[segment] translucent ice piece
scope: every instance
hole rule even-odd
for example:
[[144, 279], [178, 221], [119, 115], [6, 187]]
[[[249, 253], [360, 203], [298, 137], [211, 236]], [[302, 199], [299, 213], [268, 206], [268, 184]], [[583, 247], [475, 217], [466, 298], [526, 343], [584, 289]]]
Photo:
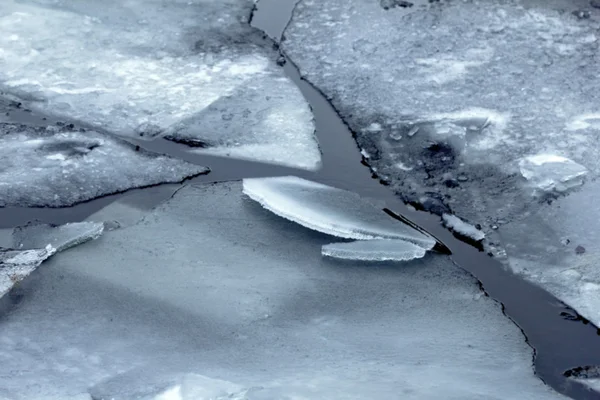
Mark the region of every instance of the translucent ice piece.
[[583, 179], [589, 172], [587, 168], [567, 158], [552, 154], [536, 154], [538, 155], [528, 156], [519, 161], [519, 165], [521, 173], [535, 188], [543, 192], [563, 192], [583, 184]]
[[288, 175], [284, 177], [244, 179], [243, 183], [244, 193], [267, 209], [278, 215], [307, 227], [331, 235], [351, 239], [403, 239], [419, 245], [430, 250], [435, 244], [435, 239], [408, 226], [392, 219], [381, 210], [354, 193]]
[[103, 232], [104, 228], [104, 224], [95, 222], [80, 222], [78, 223], [70, 223], [58, 226], [46, 224], [28, 224], [24, 226], [18, 227], [13, 230], [13, 248], [21, 250], [37, 249], [42, 248], [49, 243], [57, 251], [61, 251], [99, 237]]
[[427, 251], [425, 248], [403, 240], [376, 239], [374, 240], [365, 240], [346, 243], [333, 243], [322, 246], [322, 255], [334, 258], [363, 261], [406, 261], [424, 257]]
[[4, 296], [12, 287], [30, 274], [44, 261], [55, 253], [56, 249], [49, 245], [46, 248], [20, 251], [14, 250], [0, 250], [0, 297]]

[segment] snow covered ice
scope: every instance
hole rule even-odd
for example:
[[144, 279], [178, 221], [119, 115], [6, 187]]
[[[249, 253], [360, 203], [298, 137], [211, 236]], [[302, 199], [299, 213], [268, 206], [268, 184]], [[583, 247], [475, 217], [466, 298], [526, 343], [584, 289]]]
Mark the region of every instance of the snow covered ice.
[[[368, 162], [404, 200], [439, 214], [452, 213], [472, 224], [480, 224], [485, 228], [511, 220], [528, 208], [536, 208], [541, 196], [532, 196], [532, 186], [538, 184], [552, 196], [567, 193], [580, 185], [582, 176], [587, 170], [589, 178], [597, 177], [600, 170], [600, 150], [597, 145], [600, 96], [598, 37], [600, 11], [593, 9], [591, 18], [580, 19], [570, 13], [578, 6], [574, 2], [559, 0], [551, 2], [478, 1], [435, 2], [424, 7], [384, 9], [378, 1], [365, 0], [301, 1], [297, 6], [282, 43], [283, 50], [298, 66], [303, 76], [327, 96], [357, 136], [358, 145], [369, 155]], [[537, 166], [530, 163], [541, 154], [564, 160]]]
[[196, 151], [275, 163], [315, 170], [320, 165], [320, 154], [315, 137], [311, 111], [300, 92], [275, 63], [278, 53], [248, 22], [254, 2], [250, 0], [200, 0], [186, 1], [134, 0], [128, 1], [110, 0], [99, 3], [94, 0], [72, 2], [65, 0], [3, 0], [0, 4], [0, 88], [10, 96], [39, 111], [71, 120], [76, 120], [120, 135], [151, 138], [159, 135], [194, 146]]
[[381, 239], [367, 240], [342, 243], [344, 242], [327, 244], [322, 247], [322, 254], [329, 257], [342, 259], [368, 261], [406, 261], [424, 257], [426, 253], [427, 249], [409, 242], [401, 240]]
[[103, 223], [85, 222], [73, 223], [58, 226], [53, 226], [45, 224], [30, 224], [13, 229], [11, 249], [0, 249], [0, 297], [4, 296], [11, 288], [32, 273], [39, 265], [57, 252], [96, 239], [102, 234], [104, 227]]
[[450, 214], [471, 225], [482, 225], [482, 231], [494, 244], [490, 249], [512, 269], [547, 290], [596, 323], [600, 325], [600, 277], [596, 272], [597, 207], [600, 149], [596, 143], [600, 128], [600, 93], [598, 37], [600, 11], [593, 9], [590, 18], [579, 18], [571, 13], [577, 5], [568, 1], [524, 3], [516, 1], [486, 1], [440, 2], [424, 7], [383, 9], [375, 0], [333, 0], [325, 2], [301, 0], [286, 31], [283, 49], [299, 67], [303, 76], [327, 96], [357, 136], [357, 140], [377, 174], [389, 181], [393, 189], [406, 201], [441, 215]]
[[[0, 321], [1, 394], [12, 399], [83, 398], [83, 394], [115, 396], [121, 393], [143, 393], [146, 388], [159, 387], [157, 395], [176, 388], [182, 380], [170, 380], [164, 371], [194, 374], [204, 383], [189, 388], [206, 388], [210, 382], [229, 382], [242, 392], [222, 388], [232, 395], [243, 393], [246, 399], [313, 399], [317, 398], [434, 400], [439, 398], [476, 399], [524, 398], [545, 400], [562, 398], [536, 378], [532, 369], [532, 352], [518, 328], [503, 315], [500, 306], [481, 292], [475, 279], [444, 256], [429, 255], [399, 267], [394, 264], [362, 265], [358, 263], [343, 265], [321, 256], [320, 248], [332, 238], [278, 217], [243, 196], [241, 182], [186, 186], [135, 225], [107, 232], [97, 240], [54, 256], [22, 285], [24, 300]], [[129, 379], [141, 370], [146, 377]]]
[[427, 251], [435, 246], [435, 239], [430, 236], [402, 223], [393, 220], [382, 211], [357, 194], [293, 176], [282, 177], [243, 179], [244, 193], [267, 209], [280, 216], [312, 229], [334, 236], [350, 239], [402, 239], [423, 246]]
[[33, 207], [64, 207], [105, 195], [121, 192], [133, 188], [143, 187], [166, 182], [178, 182], [186, 178], [208, 172], [208, 168], [190, 164], [180, 160], [135, 149], [135, 147], [118, 139], [92, 131], [73, 130], [66, 127], [52, 127], [44, 128], [15, 124], [0, 124], [0, 207], [10, 206]]

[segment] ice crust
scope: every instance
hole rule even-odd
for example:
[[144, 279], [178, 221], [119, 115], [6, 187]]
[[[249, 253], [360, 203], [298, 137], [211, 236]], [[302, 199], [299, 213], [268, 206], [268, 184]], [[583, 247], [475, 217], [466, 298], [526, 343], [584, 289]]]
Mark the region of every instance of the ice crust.
[[600, 191], [595, 181], [600, 175], [598, 138], [600, 93], [598, 35], [600, 10], [591, 10], [590, 18], [579, 18], [571, 13], [578, 4], [560, 0], [551, 2], [477, 1], [438, 2], [424, 8], [383, 10], [374, 0], [333, 0], [325, 2], [301, 0], [286, 31], [283, 48], [300, 69], [303, 76], [327, 96], [357, 136], [357, 140], [377, 174], [389, 181], [393, 189], [405, 200], [440, 215], [451, 214], [480, 226], [496, 244], [489, 248], [505, 265], [546, 289], [595, 323], [600, 325], [600, 277], [595, 268], [599, 213], [597, 201]]
[[[56, 255], [23, 286], [24, 298], [18, 309], [0, 320], [0, 379], [6, 397], [31, 399], [70, 398], [89, 392], [97, 395], [108, 380], [114, 382], [110, 390], [101, 392], [118, 398], [119, 393], [137, 393], [156, 384], [170, 383], [163, 390], [174, 389], [164, 372], [181, 371], [230, 382], [246, 391], [246, 399], [383, 399], [430, 400], [443, 398], [463, 400], [521, 398], [546, 400], [562, 398], [536, 378], [531, 367], [532, 352], [518, 328], [503, 315], [500, 306], [481, 292], [475, 279], [443, 256], [430, 255], [400, 267], [393, 264], [373, 268], [354, 264], [344, 266], [320, 255], [320, 247], [331, 239], [279, 218], [242, 196], [242, 183], [223, 183], [186, 187], [135, 225], [104, 233], [101, 239]], [[144, 371], [146, 378], [127, 379], [127, 371]], [[126, 376], [121, 386], [117, 377]]]
[[105, 1], [87, 0], [74, 2], [66, 0], [3, 0], [0, 4], [0, 88], [8, 95], [36, 110], [70, 120], [76, 120], [122, 135], [149, 138], [166, 135], [178, 141], [203, 144], [197, 151], [312, 169], [319, 167], [320, 154], [315, 137], [311, 111], [301, 93], [276, 64], [278, 53], [248, 22], [254, 2], [250, 0], [155, 0]]
[[6, 249], [0, 248], [0, 297], [4, 296], [15, 285], [31, 274], [40, 264], [56, 253], [77, 245], [96, 239], [102, 234], [104, 227], [103, 223], [87, 222], [73, 223], [58, 226], [53, 226], [45, 224], [30, 224], [14, 229], [12, 235], [12, 248]]
[[[486, 227], [510, 221], [548, 198], [565, 194], [580, 186], [585, 170], [592, 179], [600, 172], [600, 151], [596, 143], [599, 128], [600, 80], [598, 80], [600, 11], [591, 9], [592, 18], [582, 19], [572, 15], [578, 4], [565, 0], [546, 2], [522, 2], [515, 0], [433, 2], [426, 7], [384, 9], [377, 1], [367, 0], [301, 0], [284, 34], [283, 49], [299, 68], [302, 75], [328, 97], [357, 137], [358, 145], [370, 156], [368, 161], [378, 176], [386, 180], [403, 199], [440, 215], [450, 213]], [[564, 160], [533, 167], [529, 161], [541, 154]]]
[[311, 229], [331, 235], [343, 238], [368, 240], [373, 239], [403, 239], [422, 246], [427, 250], [433, 248], [435, 241], [432, 237], [416, 230], [407, 225], [394, 221], [382, 211], [355, 193], [335, 188], [293, 176], [282, 177], [243, 179], [243, 186], [244, 193], [267, 209], [278, 215]]
[[371, 240], [356, 241], [347, 243], [333, 243], [322, 246], [322, 254], [329, 257], [349, 260], [368, 261], [407, 261], [424, 257], [427, 251], [425, 248], [403, 240], [377, 239]]
[[178, 182], [186, 178], [208, 172], [207, 168], [165, 156], [149, 153], [113, 137], [92, 131], [83, 131], [62, 127], [41, 128], [17, 124], [0, 124], [0, 203], [0, 207], [9, 206], [32, 207], [60, 207], [69, 206], [98, 197], [135, 188], [170, 182]]

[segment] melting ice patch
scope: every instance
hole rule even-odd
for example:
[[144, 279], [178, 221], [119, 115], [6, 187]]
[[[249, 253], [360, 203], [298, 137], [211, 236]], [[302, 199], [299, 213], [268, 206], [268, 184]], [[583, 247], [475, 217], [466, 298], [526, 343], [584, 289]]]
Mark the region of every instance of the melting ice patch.
[[85, 222], [56, 226], [44, 224], [30, 224], [15, 228], [12, 235], [12, 249], [0, 249], [0, 297], [4, 296], [12, 287], [30, 274], [43, 262], [57, 252], [61, 251], [88, 241], [96, 239], [102, 234], [104, 227], [103, 223]]
[[394, 221], [381, 210], [354, 193], [288, 175], [288, 177], [246, 179], [242, 180], [244, 193], [267, 209], [278, 215], [307, 227], [327, 234], [344, 238], [368, 240], [373, 239], [402, 239], [430, 249], [435, 245], [435, 239], [404, 224]]
[[583, 184], [583, 179], [589, 172], [587, 168], [567, 158], [552, 154], [536, 154], [538, 155], [527, 156], [519, 161], [519, 166], [522, 176], [526, 179], [537, 189], [543, 192], [563, 192]]
[[[79, 120], [121, 135], [148, 137], [169, 135], [182, 141], [187, 138], [208, 144], [212, 153], [314, 169], [319, 166], [320, 158], [311, 112], [301, 93], [275, 63], [278, 53], [267, 43], [260, 45], [260, 34], [247, 24], [254, 2], [246, 0], [147, 1], [143, 0], [103, 2], [104, 8], [95, 1], [6, 0], [0, 3], [0, 24], [3, 34], [0, 38], [0, 85], [5, 91], [36, 109], [65, 118]], [[222, 106], [235, 107], [234, 111], [222, 110]]]
[[[449, 398], [461, 399], [524, 398], [535, 400], [564, 399], [535, 376], [531, 363], [533, 354], [518, 327], [503, 315], [500, 305], [482, 293], [476, 280], [446, 257], [433, 254], [410, 262], [407, 268], [354, 266], [345, 268], [320, 254], [320, 247], [332, 241], [295, 224], [284, 224], [281, 218], [248, 205], [239, 182], [187, 186], [152, 211], [139, 223], [103, 234], [103, 238], [55, 255], [41, 274], [28, 282], [25, 302], [0, 320], [0, 380], [5, 397], [31, 400], [68, 399], [80, 392], [117, 397], [121, 393], [148, 393], [144, 390], [155, 387], [154, 395], [184, 396], [186, 375], [170, 380], [169, 372], [182, 371], [209, 377], [198, 386], [218, 389], [235, 396], [239, 385], [248, 399], [392, 399], [415, 400]], [[127, 373], [133, 369], [146, 376], [137, 378]], [[234, 390], [214, 379], [233, 382]], [[195, 388], [197, 375], [191, 375], [190, 388]]]
[[64, 207], [105, 195], [124, 191], [133, 188], [148, 186], [161, 183], [178, 182], [186, 178], [209, 172], [207, 168], [191, 164], [169, 157], [146, 152], [118, 139], [92, 131], [83, 131], [57, 127], [37, 128], [13, 124], [0, 124], [0, 206], [51, 207]]
[[333, 243], [322, 246], [322, 254], [329, 257], [343, 259], [363, 261], [406, 261], [424, 257], [427, 251], [424, 247], [402, 240], [380, 239], [357, 241], [346, 243]]

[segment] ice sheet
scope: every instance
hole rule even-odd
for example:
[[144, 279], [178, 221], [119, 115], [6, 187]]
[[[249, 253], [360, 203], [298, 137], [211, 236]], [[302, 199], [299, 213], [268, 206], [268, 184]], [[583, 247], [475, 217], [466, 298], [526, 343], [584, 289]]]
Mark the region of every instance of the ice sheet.
[[406, 261], [421, 258], [425, 256], [427, 250], [425, 248], [403, 240], [378, 239], [374, 240], [369, 240], [357, 241], [346, 243], [333, 243], [322, 246], [322, 254], [329, 257], [349, 260], [370, 261]]
[[[532, 187], [551, 191], [550, 196], [564, 195], [580, 186], [585, 170], [591, 179], [600, 173], [600, 149], [597, 145], [600, 96], [598, 37], [600, 10], [590, 10], [590, 18], [579, 18], [571, 14], [579, 5], [567, 0], [524, 2], [513, 0], [434, 2], [425, 7], [385, 8], [376, 0], [301, 0], [284, 34], [283, 49], [299, 68], [303, 76], [327, 96], [357, 137], [358, 144], [371, 157], [367, 160], [379, 176], [385, 178], [403, 199], [438, 214], [451, 213], [485, 228], [507, 222], [548, 199]], [[529, 161], [545, 154], [565, 161], [533, 167]]]
[[254, 2], [250, 0], [161, 0], [104, 1], [101, 6], [94, 0], [73, 2], [65, 0], [5, 0], [0, 3], [0, 86], [4, 92], [32, 108], [71, 120], [75, 119], [121, 135], [149, 138], [165, 134], [179, 141], [205, 145], [197, 151], [312, 169], [319, 167], [320, 154], [314, 134], [314, 126], [308, 105], [299, 91], [276, 64], [278, 53], [248, 22]]
[[[148, 375], [132, 384], [139, 389], [164, 382], [160, 372], [180, 371], [226, 381], [244, 388], [249, 399], [381, 399], [432, 400], [442, 398], [466, 400], [520, 398], [547, 400], [561, 398], [533, 375], [532, 353], [519, 329], [502, 314], [501, 307], [481, 292], [475, 279], [444, 257], [431, 255], [399, 265], [364, 266], [357, 262], [344, 266], [320, 255], [320, 248], [332, 240], [276, 216], [243, 197], [241, 183], [224, 183], [186, 187], [135, 225], [104, 233], [101, 239], [56, 255], [23, 285], [23, 299], [18, 308], [0, 320], [0, 376], [7, 397], [33, 400], [76, 396], [137, 368]], [[123, 394], [132, 388], [124, 384]]]
[[55, 253], [56, 249], [49, 245], [44, 248], [38, 249], [21, 251], [17, 250], [6, 250], [0, 249], [0, 297], [2, 297], [12, 289], [17, 284], [29, 275], [44, 261]]
[[354, 193], [292, 176], [283, 177], [244, 179], [243, 183], [244, 193], [267, 209], [278, 215], [307, 227], [331, 235], [351, 239], [402, 239], [418, 244], [427, 250], [432, 248], [435, 244], [435, 239], [408, 226], [392, 219], [380, 209]]
[[189, 177], [208, 172], [208, 168], [191, 164], [165, 156], [148, 153], [118, 139], [92, 131], [82, 131], [64, 127], [36, 128], [24, 125], [0, 123], [0, 200], [0, 206], [41, 207], [64, 207], [105, 195], [145, 186], [168, 182], [177, 182]]

